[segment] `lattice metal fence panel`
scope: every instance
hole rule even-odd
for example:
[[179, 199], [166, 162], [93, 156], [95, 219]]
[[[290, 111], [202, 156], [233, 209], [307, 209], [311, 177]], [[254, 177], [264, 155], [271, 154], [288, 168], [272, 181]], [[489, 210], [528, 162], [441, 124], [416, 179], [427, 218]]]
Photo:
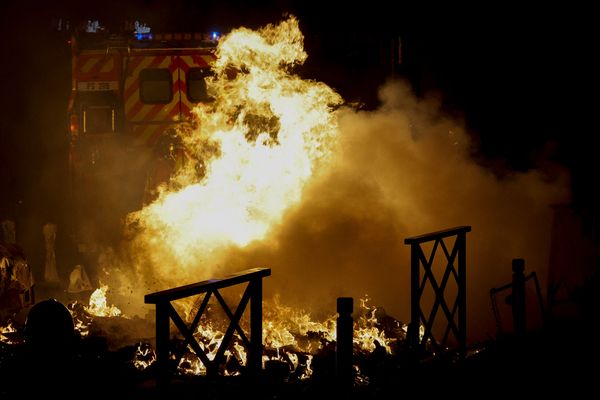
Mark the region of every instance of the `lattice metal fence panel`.
[[[217, 375], [219, 366], [223, 365], [225, 352], [230, 346], [233, 335], [237, 332], [248, 352], [248, 370], [256, 374], [262, 369], [262, 279], [271, 275], [271, 270], [267, 268], [256, 268], [248, 270], [219, 279], [214, 279], [149, 294], [145, 296], [145, 303], [156, 305], [156, 347], [159, 382], [163, 384], [167, 383], [172, 371], [172, 366], [177, 364], [183, 355], [182, 350], [173, 354], [174, 362], [170, 362], [170, 323], [171, 319], [185, 340], [183, 351], [189, 345], [204, 365], [209, 376]], [[215, 297], [229, 319], [229, 324], [216, 354], [212, 360], [193, 335], [207, 306], [211, 295]], [[200, 294], [205, 294], [195, 313], [193, 320], [190, 325], [186, 324], [170, 302]], [[218, 290], [236, 285], [248, 283], [235, 311], [231, 310]], [[246, 334], [240, 325], [240, 319], [250, 303], [250, 336]]]
[[[411, 245], [411, 322], [409, 326], [408, 339], [412, 349], [421, 354], [428, 351], [437, 354], [452, 350], [450, 337], [453, 336], [456, 344], [454, 349], [463, 357], [466, 349], [466, 233], [471, 231], [471, 226], [462, 226], [405, 239], [405, 244]], [[442, 272], [437, 274], [433, 271], [436, 257], [444, 257]], [[431, 250], [426, 251], [424, 244], [432, 242]], [[453, 293], [449, 294], [449, 284], [456, 288]], [[431, 304], [431, 308], [423, 306], [426, 300]], [[437, 328], [441, 324], [441, 330], [434, 330], [434, 323]], [[426, 299], [425, 293], [429, 293], [431, 298]], [[453, 245], [447, 245], [453, 240]]]

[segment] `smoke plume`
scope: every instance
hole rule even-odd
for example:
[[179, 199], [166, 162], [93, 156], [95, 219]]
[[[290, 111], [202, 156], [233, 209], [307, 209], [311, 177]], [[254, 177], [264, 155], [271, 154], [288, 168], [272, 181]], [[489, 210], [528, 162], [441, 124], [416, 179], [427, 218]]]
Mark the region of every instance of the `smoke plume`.
[[[462, 123], [444, 115], [435, 99], [417, 99], [406, 84], [393, 80], [380, 89], [381, 106], [376, 111], [362, 111], [348, 106], [337, 109], [326, 126], [337, 129], [336, 140], [319, 149], [330, 151], [326, 162], [302, 165], [313, 173], [299, 181], [294, 200], [276, 216], [265, 217], [269, 227], [252, 240], [221, 242], [212, 252], [204, 247], [192, 251], [195, 261], [182, 268], [174, 252], [165, 264], [149, 254], [148, 239], [159, 248], [177, 236], [161, 237], [158, 228], [148, 228], [140, 214], [122, 260], [123, 265], [136, 264], [137, 278], [125, 278], [125, 274], [110, 274], [129, 290], [147, 291], [195, 282], [252, 267], [270, 267], [273, 275], [265, 280], [266, 296], [280, 295], [282, 302], [311, 310], [316, 315], [335, 313], [335, 299], [339, 296], [352, 296], [356, 299], [368, 294], [374, 304], [381, 306], [391, 315], [404, 322], [410, 318], [410, 253], [404, 238], [467, 224], [473, 229], [467, 235], [467, 298], [469, 339], [476, 340], [493, 333], [493, 318], [488, 291], [511, 280], [511, 258], [525, 258], [528, 271], [536, 271], [544, 284], [548, 261], [552, 212], [550, 206], [568, 199], [567, 174], [549, 175], [541, 171], [507, 172], [500, 177], [473, 160], [473, 145]], [[259, 104], [282, 121], [293, 117], [272, 104], [269, 96], [262, 92]], [[265, 184], [251, 206], [261, 212], [260, 204], [281, 193], [269, 191], [275, 186]], [[281, 140], [262, 144], [275, 151], [283, 144]], [[202, 192], [202, 180], [195, 189], [187, 191], [186, 197]], [[185, 207], [202, 207], [202, 203], [187, 199]], [[318, 135], [318, 129], [312, 127], [305, 134]], [[110, 257], [111, 270], [116, 268], [115, 259]], [[252, 167], [249, 160], [242, 168]], [[168, 229], [178, 229], [170, 222]], [[177, 234], [186, 236], [186, 229]]]
[[541, 172], [509, 173], [500, 178], [471, 159], [471, 143], [462, 126], [439, 112], [435, 102], [420, 101], [412, 95], [409, 86], [393, 81], [380, 90], [382, 106], [374, 112], [345, 109], [340, 115], [340, 134], [333, 167], [305, 189], [302, 203], [289, 212], [270, 238], [238, 251], [227, 264], [240, 268], [248, 265], [272, 267], [273, 274], [266, 286], [270, 291], [280, 293], [291, 302], [316, 310], [334, 312], [336, 296], [371, 296], [373, 303], [384, 307], [388, 313], [407, 323], [410, 315], [410, 252], [404, 238], [462, 225], [472, 225], [472, 231], [467, 234], [467, 299], [469, 331], [474, 337], [494, 333], [489, 290], [511, 281], [511, 258], [526, 258], [528, 272], [536, 271], [543, 283], [548, 263], [551, 221], [551, 204], [566, 200], [568, 194], [565, 175], [551, 180]]

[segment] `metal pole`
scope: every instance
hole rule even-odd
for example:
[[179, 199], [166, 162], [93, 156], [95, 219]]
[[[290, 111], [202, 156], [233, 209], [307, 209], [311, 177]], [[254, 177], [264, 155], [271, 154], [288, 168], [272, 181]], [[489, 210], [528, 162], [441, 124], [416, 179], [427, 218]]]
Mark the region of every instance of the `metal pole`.
[[457, 281], [458, 291], [457, 295], [458, 307], [458, 350], [461, 357], [464, 358], [466, 354], [466, 332], [467, 328], [466, 317], [466, 232], [462, 232], [457, 237], [457, 246], [460, 246], [458, 250], [458, 274]]
[[168, 306], [168, 302], [158, 302], [156, 305], [156, 349], [158, 374], [157, 381], [157, 385], [163, 387], [168, 384], [169, 376], [169, 348], [170, 324]]
[[411, 246], [411, 318], [408, 329], [409, 343], [411, 351], [416, 353], [420, 351], [419, 335], [420, 319], [420, 264], [419, 257], [420, 245], [414, 242]]
[[337, 311], [338, 315], [336, 329], [337, 336], [336, 355], [336, 373], [340, 386], [347, 389], [352, 387], [353, 379], [353, 326], [353, 320], [352, 316], [353, 308], [353, 297], [339, 297], [337, 300]]
[[512, 269], [513, 273], [512, 280], [512, 292], [511, 301], [514, 332], [516, 336], [521, 336], [525, 333], [526, 327], [525, 279], [524, 271], [525, 267], [525, 263], [524, 259], [518, 258], [512, 260]]
[[258, 375], [262, 369], [262, 278], [256, 278], [249, 283], [252, 287], [250, 297], [250, 336], [251, 347], [249, 353], [248, 366], [250, 371], [254, 374]]

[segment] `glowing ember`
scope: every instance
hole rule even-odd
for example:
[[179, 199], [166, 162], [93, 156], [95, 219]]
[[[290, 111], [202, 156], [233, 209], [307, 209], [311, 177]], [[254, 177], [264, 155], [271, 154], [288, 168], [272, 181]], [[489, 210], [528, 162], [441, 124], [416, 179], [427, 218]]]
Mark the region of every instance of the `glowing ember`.
[[13, 333], [17, 332], [17, 330], [14, 326], [14, 325], [13, 321], [9, 319], [6, 326], [2, 327], [0, 327], [0, 342], [2, 342], [7, 344], [11, 344], [12, 340], [8, 337], [3, 334], [6, 334]]
[[321, 339], [331, 342], [335, 341], [336, 336], [335, 325], [335, 316], [330, 316], [323, 322], [319, 322], [313, 321], [311, 315], [306, 311], [299, 308], [294, 308], [281, 304], [277, 295], [268, 304], [264, 311], [265, 319], [263, 330], [263, 341], [266, 348], [279, 349], [283, 347], [292, 346], [302, 352], [311, 353], [315, 351], [321, 347], [321, 341], [308, 340], [309, 333]]
[[76, 301], [68, 304], [67, 307], [73, 319], [74, 325], [75, 330], [79, 333], [81, 337], [87, 337], [89, 334], [89, 329], [92, 322], [92, 317], [86, 310], [86, 306]]
[[[369, 298], [370, 297], [366, 296], [360, 300], [361, 308], [363, 312], [355, 323], [353, 338], [353, 342], [359, 346], [362, 350], [370, 352], [374, 351], [376, 347], [375, 341], [384, 347], [388, 355], [392, 353], [390, 345], [393, 342], [399, 340], [396, 338], [388, 338], [383, 330], [379, 327], [379, 323], [375, 315], [376, 311], [376, 307], [372, 307], [368, 306]], [[397, 328], [401, 328], [399, 322], [396, 321]]]
[[[210, 360], [214, 359], [224, 337], [224, 333], [213, 326], [212, 322], [206, 322], [199, 325], [194, 335], [200, 346], [207, 355]], [[188, 345], [188, 352], [183, 356], [178, 365], [177, 370], [180, 374], [187, 375], [206, 375], [206, 367]], [[234, 343], [234, 350], [237, 355], [234, 356], [230, 350], [226, 350], [224, 354], [227, 361], [232, 357], [235, 357], [239, 360], [243, 360], [242, 366], [246, 362], [246, 353], [245, 349], [242, 345]], [[225, 370], [226, 375], [236, 375], [238, 371], [234, 372]]]
[[[287, 366], [295, 379], [302, 380], [310, 378], [313, 373], [311, 365], [314, 357], [327, 345], [334, 345], [336, 338], [336, 316], [332, 315], [321, 322], [313, 320], [309, 313], [301, 309], [283, 305], [278, 296], [266, 301], [264, 312], [263, 335], [264, 353], [262, 359], [264, 369], [271, 361]], [[384, 350], [386, 354], [393, 354], [392, 345], [404, 339], [406, 326], [395, 320], [389, 323], [386, 332], [378, 318], [378, 308], [368, 305], [369, 299], [366, 295], [360, 302], [361, 306], [357, 311], [354, 326], [354, 351], [370, 354], [379, 348]], [[211, 361], [213, 360], [224, 337], [223, 329], [216, 323], [207, 320], [206, 315], [203, 315], [194, 336]], [[226, 361], [223, 374], [227, 376], [240, 374], [239, 366], [247, 365], [247, 350], [236, 332], [231, 347], [224, 352]], [[185, 375], [206, 375], [206, 367], [189, 346], [179, 363], [178, 372]], [[358, 366], [355, 366], [360, 384], [368, 384], [368, 378], [361, 374]], [[247, 331], [248, 326], [242, 321], [242, 328]], [[189, 322], [191, 315], [187, 313]]]
[[92, 315], [102, 317], [115, 317], [121, 315], [121, 310], [115, 306], [107, 304], [106, 293], [109, 287], [105, 285], [101, 285], [101, 287], [95, 290], [90, 297], [89, 303], [89, 307], [84, 307], [85, 311]]
[[132, 362], [135, 368], [141, 371], [146, 369], [156, 361], [156, 355], [152, 347], [148, 343], [140, 342], [137, 347]]

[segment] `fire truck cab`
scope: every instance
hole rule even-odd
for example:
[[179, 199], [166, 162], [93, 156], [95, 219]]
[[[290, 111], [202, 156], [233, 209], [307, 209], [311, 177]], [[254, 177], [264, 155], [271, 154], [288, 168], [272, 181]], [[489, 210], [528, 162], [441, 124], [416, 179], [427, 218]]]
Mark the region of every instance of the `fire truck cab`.
[[[76, 234], [84, 236], [92, 235], [95, 242], [103, 240], [98, 234], [102, 227], [114, 230], [126, 213], [140, 208], [143, 203], [152, 201], [157, 185], [168, 179], [175, 166], [180, 145], [174, 132], [177, 126], [192, 123], [192, 108], [199, 103], [209, 101], [205, 79], [210, 75], [218, 37], [216, 34], [180, 33], [154, 34], [148, 30], [141, 32], [137, 31], [114, 34], [102, 31], [74, 33], [71, 38], [71, 53], [72, 86], [68, 106], [70, 145], [69, 156], [71, 197], [78, 213], [77, 218], [88, 226]], [[118, 215], [111, 228], [107, 221]]]

